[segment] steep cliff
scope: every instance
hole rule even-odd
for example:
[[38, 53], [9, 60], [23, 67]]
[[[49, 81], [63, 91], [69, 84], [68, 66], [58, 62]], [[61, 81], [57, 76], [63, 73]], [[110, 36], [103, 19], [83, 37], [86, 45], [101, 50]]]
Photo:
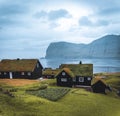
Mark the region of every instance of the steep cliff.
[[109, 35], [105, 36], [96, 40], [89, 44], [76, 44], [72, 43], [62, 42], [51, 43], [48, 47], [46, 53], [46, 58], [81, 58], [85, 57], [94, 58], [120, 58], [120, 35]]

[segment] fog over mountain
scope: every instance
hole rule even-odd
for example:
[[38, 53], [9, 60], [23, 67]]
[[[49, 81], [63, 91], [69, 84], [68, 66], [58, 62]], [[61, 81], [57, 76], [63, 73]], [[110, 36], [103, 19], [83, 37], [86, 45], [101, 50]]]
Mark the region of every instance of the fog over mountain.
[[94, 41], [88, 44], [79, 44], [64, 42], [59, 42], [51, 43], [48, 47], [46, 53], [46, 58], [75, 58], [120, 58], [120, 35], [107, 35], [101, 38], [97, 39]]

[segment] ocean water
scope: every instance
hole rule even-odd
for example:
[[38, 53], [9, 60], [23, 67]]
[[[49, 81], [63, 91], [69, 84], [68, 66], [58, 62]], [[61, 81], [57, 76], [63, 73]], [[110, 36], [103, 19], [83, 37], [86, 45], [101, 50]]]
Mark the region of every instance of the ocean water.
[[97, 59], [93, 58], [95, 59], [88, 58], [85, 58], [81, 59], [40, 59], [40, 61], [43, 67], [46, 68], [50, 67], [54, 69], [57, 68], [59, 68], [59, 65], [64, 64], [78, 64], [81, 60], [83, 64], [85, 63], [89, 63], [87, 64], [92, 63], [93, 65], [93, 71], [94, 73], [103, 72], [120, 72], [120, 59]]

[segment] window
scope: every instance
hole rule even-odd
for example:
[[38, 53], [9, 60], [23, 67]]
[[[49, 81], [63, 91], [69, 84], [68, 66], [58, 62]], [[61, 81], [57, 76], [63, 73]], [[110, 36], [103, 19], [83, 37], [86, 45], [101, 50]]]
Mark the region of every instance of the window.
[[39, 68], [39, 63], [37, 63], [37, 68]]
[[21, 72], [21, 75], [25, 75], [25, 73], [23, 72]]
[[8, 73], [4, 72], [4, 76], [5, 75]]
[[61, 82], [67, 82], [67, 78], [61, 78]]
[[76, 78], [73, 78], [73, 82], [76, 82]]
[[92, 78], [88, 77], [87, 80], [90, 81], [91, 79]]
[[26, 73], [29, 75], [27, 76], [31, 76], [31, 72]]
[[79, 82], [84, 82], [84, 77], [79, 77]]
[[65, 76], [65, 72], [62, 72], [62, 75]]

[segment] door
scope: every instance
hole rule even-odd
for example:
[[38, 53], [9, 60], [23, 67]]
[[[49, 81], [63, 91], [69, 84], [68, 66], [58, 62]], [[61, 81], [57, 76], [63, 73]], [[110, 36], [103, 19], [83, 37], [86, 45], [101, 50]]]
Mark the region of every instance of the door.
[[10, 79], [14, 78], [13, 77], [12, 72], [9, 72]]

